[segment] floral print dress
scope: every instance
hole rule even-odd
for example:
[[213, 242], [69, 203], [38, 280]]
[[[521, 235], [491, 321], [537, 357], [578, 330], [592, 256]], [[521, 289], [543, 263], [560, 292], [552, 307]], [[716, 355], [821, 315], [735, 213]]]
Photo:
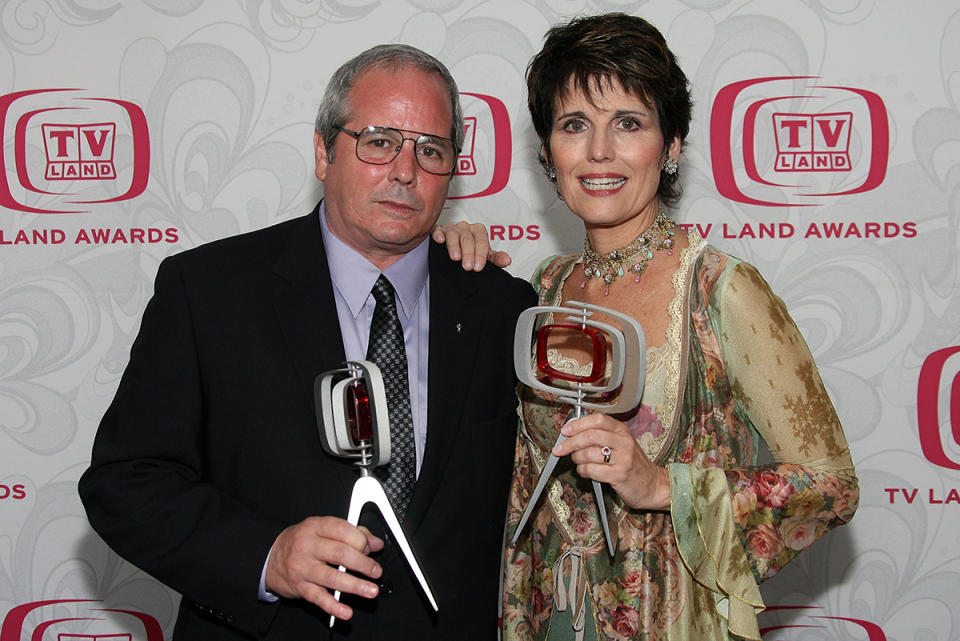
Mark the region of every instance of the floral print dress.
[[[764, 608], [758, 586], [831, 528], [849, 521], [858, 505], [858, 485], [845, 437], [807, 346], [785, 308], [755, 268], [704, 243], [696, 234], [690, 234], [690, 246], [681, 252], [666, 344], [648, 353], [646, 383], [640, 407], [621, 416], [651, 460], [668, 467], [671, 479], [670, 513], [632, 510], [606, 487], [605, 502], [617, 549], [613, 558], [608, 553], [590, 482], [579, 477], [568, 458], [561, 459], [517, 545], [508, 545], [534, 485], [570, 409], [548, 395], [520, 386], [521, 420], [507, 522], [502, 631], [505, 640], [581, 639], [585, 630], [603, 640], [693, 640], [760, 639], [756, 615]], [[562, 285], [580, 259], [575, 254], [546, 260], [532, 278], [542, 304], [559, 305]], [[760, 441], [765, 442], [775, 462], [758, 465]]]

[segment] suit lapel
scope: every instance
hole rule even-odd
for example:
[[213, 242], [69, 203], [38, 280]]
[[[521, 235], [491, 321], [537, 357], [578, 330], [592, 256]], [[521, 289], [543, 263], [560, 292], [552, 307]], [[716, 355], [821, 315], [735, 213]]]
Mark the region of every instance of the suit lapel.
[[469, 382], [469, 367], [474, 361], [480, 335], [479, 323], [483, 317], [481, 311], [474, 309], [476, 288], [458, 263], [450, 261], [442, 247], [431, 243], [429, 257], [430, 299], [428, 409], [427, 414], [427, 439], [423, 463], [405, 521], [407, 535], [412, 535], [423, 521], [447, 468], [450, 452], [460, 433], [463, 420], [464, 399]]
[[[285, 248], [273, 267], [277, 285], [272, 290], [275, 316], [289, 354], [298, 374], [297, 379], [305, 381], [304, 393], [309, 395], [309, 403], [313, 409], [313, 383], [318, 374], [343, 365], [345, 358], [331, 279], [319, 226], [319, 216], [316, 210], [292, 226]], [[356, 472], [350, 464], [334, 465], [342, 482], [345, 498], [356, 477]], [[330, 456], [331, 461], [343, 462]]]

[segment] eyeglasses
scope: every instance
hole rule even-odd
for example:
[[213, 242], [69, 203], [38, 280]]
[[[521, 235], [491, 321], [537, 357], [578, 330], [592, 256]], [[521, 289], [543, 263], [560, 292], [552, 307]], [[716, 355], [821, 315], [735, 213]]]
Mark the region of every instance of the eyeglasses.
[[[415, 157], [420, 168], [429, 173], [437, 175], [451, 175], [455, 173], [456, 160], [460, 150], [450, 139], [420, 132], [376, 126], [368, 126], [359, 131], [354, 131], [341, 127], [336, 127], [341, 131], [356, 138], [356, 155], [358, 159], [369, 164], [382, 165], [391, 163], [399, 154], [405, 141], [410, 140], [414, 142]], [[417, 134], [416, 138], [405, 136], [404, 133]]]

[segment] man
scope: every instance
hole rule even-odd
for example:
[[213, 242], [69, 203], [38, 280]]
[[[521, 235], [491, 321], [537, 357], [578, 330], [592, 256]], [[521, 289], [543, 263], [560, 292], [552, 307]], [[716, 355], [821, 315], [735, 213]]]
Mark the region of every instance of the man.
[[[500, 545], [517, 420], [511, 352], [514, 323], [519, 312], [535, 302], [530, 287], [499, 270], [463, 271], [427, 238], [443, 206], [463, 128], [456, 86], [441, 62], [411, 47], [385, 44], [344, 64], [331, 79], [317, 118], [316, 175], [324, 184], [324, 201], [308, 216], [182, 253], [163, 262], [124, 376], [97, 433], [91, 465], [81, 479], [80, 490], [91, 524], [117, 552], [183, 595], [173, 639], [194, 641], [327, 638], [330, 613], [339, 618], [332, 636], [353, 639], [494, 639], [496, 634]], [[367, 355], [378, 305], [395, 309], [402, 328], [409, 396], [403, 396], [416, 450], [412, 495], [395, 505], [439, 604], [434, 614], [403, 558], [376, 517], [358, 529], [343, 520], [357, 469], [351, 462], [324, 453], [319, 439], [312, 391], [316, 375]], [[375, 300], [383, 276], [397, 295]], [[333, 600], [333, 590], [343, 590], [342, 604]]]

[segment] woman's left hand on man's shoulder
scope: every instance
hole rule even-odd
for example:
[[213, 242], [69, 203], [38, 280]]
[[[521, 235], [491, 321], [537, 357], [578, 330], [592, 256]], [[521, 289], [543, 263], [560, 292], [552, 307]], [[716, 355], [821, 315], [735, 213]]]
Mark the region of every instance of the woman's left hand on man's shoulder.
[[481, 223], [468, 223], [460, 220], [460, 222], [434, 226], [431, 236], [435, 242], [446, 245], [450, 259], [460, 261], [464, 270], [469, 271], [481, 271], [488, 261], [499, 267], [504, 268], [511, 264], [512, 260], [507, 252], [495, 250], [490, 246], [487, 228]]

